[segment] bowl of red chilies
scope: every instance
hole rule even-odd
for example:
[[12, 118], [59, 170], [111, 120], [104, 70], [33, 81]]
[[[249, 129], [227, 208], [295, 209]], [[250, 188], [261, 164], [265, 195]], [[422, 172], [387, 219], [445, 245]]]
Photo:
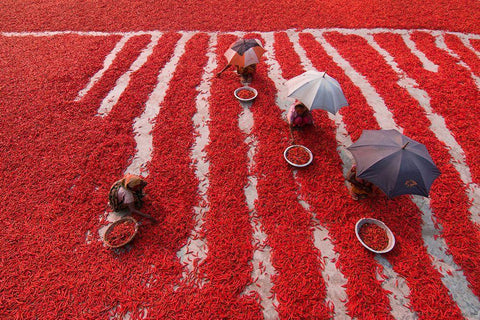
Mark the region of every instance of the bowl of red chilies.
[[134, 238], [138, 231], [138, 222], [132, 217], [128, 216], [116, 221], [109, 226], [105, 232], [103, 239], [107, 247], [112, 248], [118, 248], [123, 246], [129, 243]]
[[285, 149], [284, 153], [284, 157], [287, 162], [291, 165], [295, 167], [305, 167], [312, 163], [313, 155], [311, 151], [306, 147], [302, 145], [291, 145]]
[[254, 88], [246, 86], [238, 88], [234, 91], [234, 93], [235, 97], [239, 100], [243, 102], [247, 102], [252, 100], [256, 98], [258, 94], [257, 90]]
[[371, 218], [363, 218], [358, 220], [355, 227], [356, 236], [362, 245], [369, 250], [375, 253], [384, 253], [388, 252], [392, 250], [395, 244], [395, 238], [392, 232], [382, 221]]

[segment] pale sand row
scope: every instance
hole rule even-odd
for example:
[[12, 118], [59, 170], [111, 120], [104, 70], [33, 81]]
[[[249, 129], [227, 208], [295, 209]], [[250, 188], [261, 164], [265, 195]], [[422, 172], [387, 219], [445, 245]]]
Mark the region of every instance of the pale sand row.
[[428, 59], [424, 53], [417, 48], [415, 43], [411, 38], [411, 32], [409, 32], [405, 34], [402, 34], [402, 38], [405, 43], [412, 53], [413, 54], [422, 62], [423, 68], [431, 72], [433, 72], [437, 73], [439, 67], [435, 63]]
[[[247, 155], [249, 160], [248, 169], [248, 181], [244, 189], [247, 206], [249, 210], [250, 223], [253, 231], [252, 236], [252, 243], [254, 250], [252, 260], [252, 270], [251, 277], [252, 283], [246, 287], [242, 294], [258, 293], [263, 311], [264, 319], [269, 320], [279, 319], [279, 316], [276, 307], [279, 303], [276, 297], [273, 293], [273, 285], [271, 278], [276, 272], [271, 260], [271, 247], [267, 245], [267, 235], [264, 231], [261, 221], [257, 214], [255, 207], [255, 203], [258, 199], [257, 185], [258, 179], [253, 173], [254, 168], [256, 164], [254, 158], [256, 153], [258, 142], [257, 138], [252, 134], [252, 130], [254, 122], [253, 114], [249, 109], [254, 102], [239, 102], [243, 109], [239, 116], [238, 123], [240, 130], [246, 134], [245, 143], [248, 147]], [[245, 36], [243, 32], [232, 33], [239, 38]]]
[[382, 255], [378, 254], [374, 258], [383, 268], [381, 274], [377, 268], [376, 278], [382, 282], [382, 288], [393, 293], [387, 295], [392, 309], [391, 314], [395, 319], [404, 320], [418, 319], [418, 315], [408, 307], [410, 304], [410, 290], [404, 278], [400, 276], [393, 270], [393, 266]]
[[469, 36], [459, 33], [455, 35], [462, 41], [463, 45], [476, 54], [477, 57], [480, 58], [480, 52], [474, 48], [471, 42], [470, 43], [470, 39], [478, 39], [478, 37], [472, 38], [469, 37]]

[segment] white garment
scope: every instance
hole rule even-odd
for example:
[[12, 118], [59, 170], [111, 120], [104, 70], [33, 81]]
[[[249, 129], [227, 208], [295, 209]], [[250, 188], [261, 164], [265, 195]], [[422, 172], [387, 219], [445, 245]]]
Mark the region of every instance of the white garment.
[[120, 187], [118, 190], [117, 195], [119, 203], [122, 203], [127, 205], [135, 202], [133, 193], [129, 190], [123, 187]]

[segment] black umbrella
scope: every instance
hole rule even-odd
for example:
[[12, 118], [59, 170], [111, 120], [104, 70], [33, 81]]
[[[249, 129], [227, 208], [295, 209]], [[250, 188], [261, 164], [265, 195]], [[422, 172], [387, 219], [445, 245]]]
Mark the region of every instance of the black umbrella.
[[434, 163], [425, 146], [405, 136], [396, 130], [363, 130], [362, 134], [356, 142], [347, 148], [354, 156], [357, 166], [357, 176], [373, 183], [386, 193], [389, 198], [405, 194], [415, 194], [428, 197], [429, 191], [433, 182], [441, 173]]

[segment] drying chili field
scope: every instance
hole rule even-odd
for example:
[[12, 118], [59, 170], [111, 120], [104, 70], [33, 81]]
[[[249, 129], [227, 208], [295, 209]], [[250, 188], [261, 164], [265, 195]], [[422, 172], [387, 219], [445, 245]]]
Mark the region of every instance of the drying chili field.
[[[0, 223], [0, 319], [480, 319], [480, 125], [480, 6], [478, 1], [398, 1], [389, 3], [356, 1], [304, 2], [252, 1], [251, 7], [238, 12], [238, 3], [214, 1], [96, 1], [50, 0], [32, 4], [16, 0], [5, 0], [0, 6]], [[343, 180], [352, 163], [352, 155], [345, 149], [358, 139], [363, 129], [396, 129], [426, 146], [442, 174], [433, 184], [429, 198], [402, 195], [391, 200], [379, 192], [369, 200], [353, 201]], [[285, 81], [307, 70], [325, 71], [339, 81], [350, 105], [334, 116], [318, 109], [313, 112], [315, 126], [295, 134], [295, 142], [307, 146], [315, 155], [311, 166], [295, 170], [283, 159], [283, 152], [291, 143], [285, 116], [291, 101], [286, 95]], [[125, 173], [141, 174], [148, 182], [144, 211], [160, 220], [156, 225], [138, 216], [141, 225], [133, 242], [122, 249], [107, 249], [101, 235], [115, 217], [107, 205], [109, 187]], [[240, 104], [233, 93], [241, 84], [232, 69], [215, 78], [226, 62], [223, 54], [232, 42], [243, 37], [260, 39], [266, 51], [251, 85], [259, 92], [252, 104]], [[364, 216], [379, 219], [389, 226], [396, 238], [394, 250], [378, 256], [366, 250], [355, 237], [355, 223]]]

